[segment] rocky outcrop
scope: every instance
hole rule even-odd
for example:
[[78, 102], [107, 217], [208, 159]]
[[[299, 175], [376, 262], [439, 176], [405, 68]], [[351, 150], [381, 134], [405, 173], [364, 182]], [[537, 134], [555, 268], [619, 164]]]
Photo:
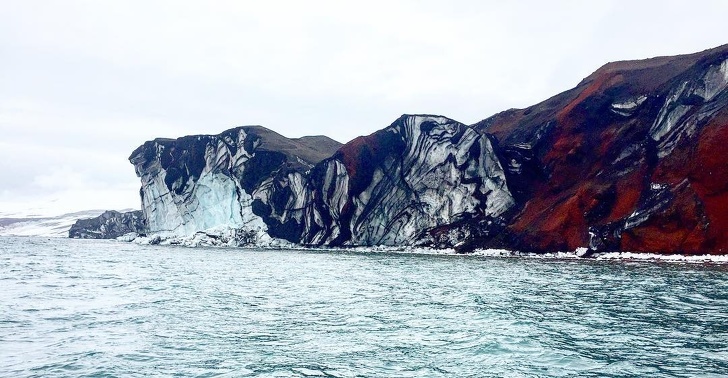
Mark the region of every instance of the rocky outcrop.
[[722, 147], [728, 139], [728, 45], [695, 54], [606, 64], [574, 88], [528, 108], [506, 110], [469, 127], [440, 115], [404, 115], [386, 128], [343, 145], [324, 137], [289, 139], [259, 126], [234, 128], [219, 135], [190, 136], [177, 139], [156, 139], [138, 148], [130, 157], [142, 182], [142, 208], [149, 232], [160, 235], [217, 235], [214, 230], [226, 229], [224, 245], [240, 245], [232, 235], [245, 235], [245, 243], [260, 244], [276, 240], [318, 246], [423, 245], [470, 250], [487, 246], [537, 252], [547, 252], [579, 249], [690, 254], [728, 253], [728, 211], [728, 165]]
[[571, 250], [588, 246], [595, 250], [696, 254], [728, 252], [728, 240], [724, 230], [728, 223], [728, 162], [721, 146], [728, 142], [728, 45], [696, 54], [608, 64], [598, 70], [573, 89], [526, 109], [514, 109], [498, 114], [475, 125], [482, 132], [494, 135], [498, 139], [509, 185], [517, 199], [519, 210], [498, 238], [481, 238], [482, 245], [499, 245], [531, 251]]
[[142, 211], [121, 212], [109, 210], [94, 218], [82, 219], [77, 220], [71, 227], [68, 232], [69, 238], [92, 239], [113, 239], [131, 233], [142, 233], [146, 231], [146, 227]]

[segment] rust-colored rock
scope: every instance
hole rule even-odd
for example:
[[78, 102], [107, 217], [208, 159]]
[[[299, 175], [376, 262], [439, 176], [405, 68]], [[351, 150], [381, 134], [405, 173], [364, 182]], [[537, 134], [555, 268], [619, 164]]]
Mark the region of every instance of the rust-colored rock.
[[[481, 240], [484, 246], [498, 245], [536, 251], [572, 250], [589, 245], [592, 249], [685, 254], [728, 253], [728, 156], [725, 152], [728, 138], [728, 45], [695, 54], [607, 64], [582, 81], [578, 86], [532, 107], [506, 111], [473, 125], [483, 132], [495, 135], [506, 156], [510, 150], [529, 150], [531, 173], [507, 168], [509, 187], [517, 196], [520, 211], [507, 223], [507, 241]], [[510, 165], [521, 166], [523, 162], [515, 160]]]

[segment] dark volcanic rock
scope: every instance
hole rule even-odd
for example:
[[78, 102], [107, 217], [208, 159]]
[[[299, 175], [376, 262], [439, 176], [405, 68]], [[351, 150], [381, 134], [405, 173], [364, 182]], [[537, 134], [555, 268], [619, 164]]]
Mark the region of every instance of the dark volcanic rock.
[[69, 229], [69, 238], [94, 239], [112, 239], [130, 233], [145, 233], [146, 227], [142, 211], [120, 212], [111, 210], [105, 212], [98, 217], [86, 219], [80, 219]]
[[[728, 240], [724, 231], [728, 221], [727, 160], [721, 146], [728, 142], [726, 127], [726, 106], [728, 102], [728, 45], [696, 54], [607, 64], [585, 79], [575, 88], [529, 108], [507, 110], [473, 126], [497, 137], [505, 163], [508, 181], [521, 209], [506, 227], [513, 247], [535, 251], [573, 250], [583, 246], [606, 250], [696, 254], [728, 252]], [[488, 245], [491, 240], [482, 239], [483, 245]]]

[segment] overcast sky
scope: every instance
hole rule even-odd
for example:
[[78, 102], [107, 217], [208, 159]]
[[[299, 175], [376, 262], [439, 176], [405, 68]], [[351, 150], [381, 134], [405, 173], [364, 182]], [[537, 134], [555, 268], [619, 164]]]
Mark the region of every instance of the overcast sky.
[[48, 213], [99, 208], [139, 208], [139, 182], [126, 158], [139, 144], [156, 137], [177, 137], [190, 134], [215, 134], [234, 126], [260, 124], [289, 137], [324, 134], [342, 142], [387, 126], [402, 113], [435, 113], [471, 124], [507, 108], [529, 106], [571, 87], [606, 62], [694, 52], [728, 43], [728, 1], [398, 1], [74, 1], [0, 1], [0, 214], [41, 212]]

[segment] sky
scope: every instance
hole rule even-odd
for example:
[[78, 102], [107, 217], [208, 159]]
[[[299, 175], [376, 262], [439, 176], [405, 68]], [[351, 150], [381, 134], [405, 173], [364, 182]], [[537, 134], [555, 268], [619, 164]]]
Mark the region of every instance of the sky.
[[288, 137], [323, 134], [344, 142], [386, 127], [402, 113], [441, 114], [469, 125], [505, 109], [533, 105], [573, 86], [606, 62], [695, 52], [728, 43], [728, 1], [517, 1], [399, 0], [377, 1], [156, 1], [67, 1], [0, 0], [0, 215], [57, 214], [79, 210], [140, 208], [139, 181], [127, 156], [147, 139], [195, 134], [214, 134], [239, 125], [262, 125]]

